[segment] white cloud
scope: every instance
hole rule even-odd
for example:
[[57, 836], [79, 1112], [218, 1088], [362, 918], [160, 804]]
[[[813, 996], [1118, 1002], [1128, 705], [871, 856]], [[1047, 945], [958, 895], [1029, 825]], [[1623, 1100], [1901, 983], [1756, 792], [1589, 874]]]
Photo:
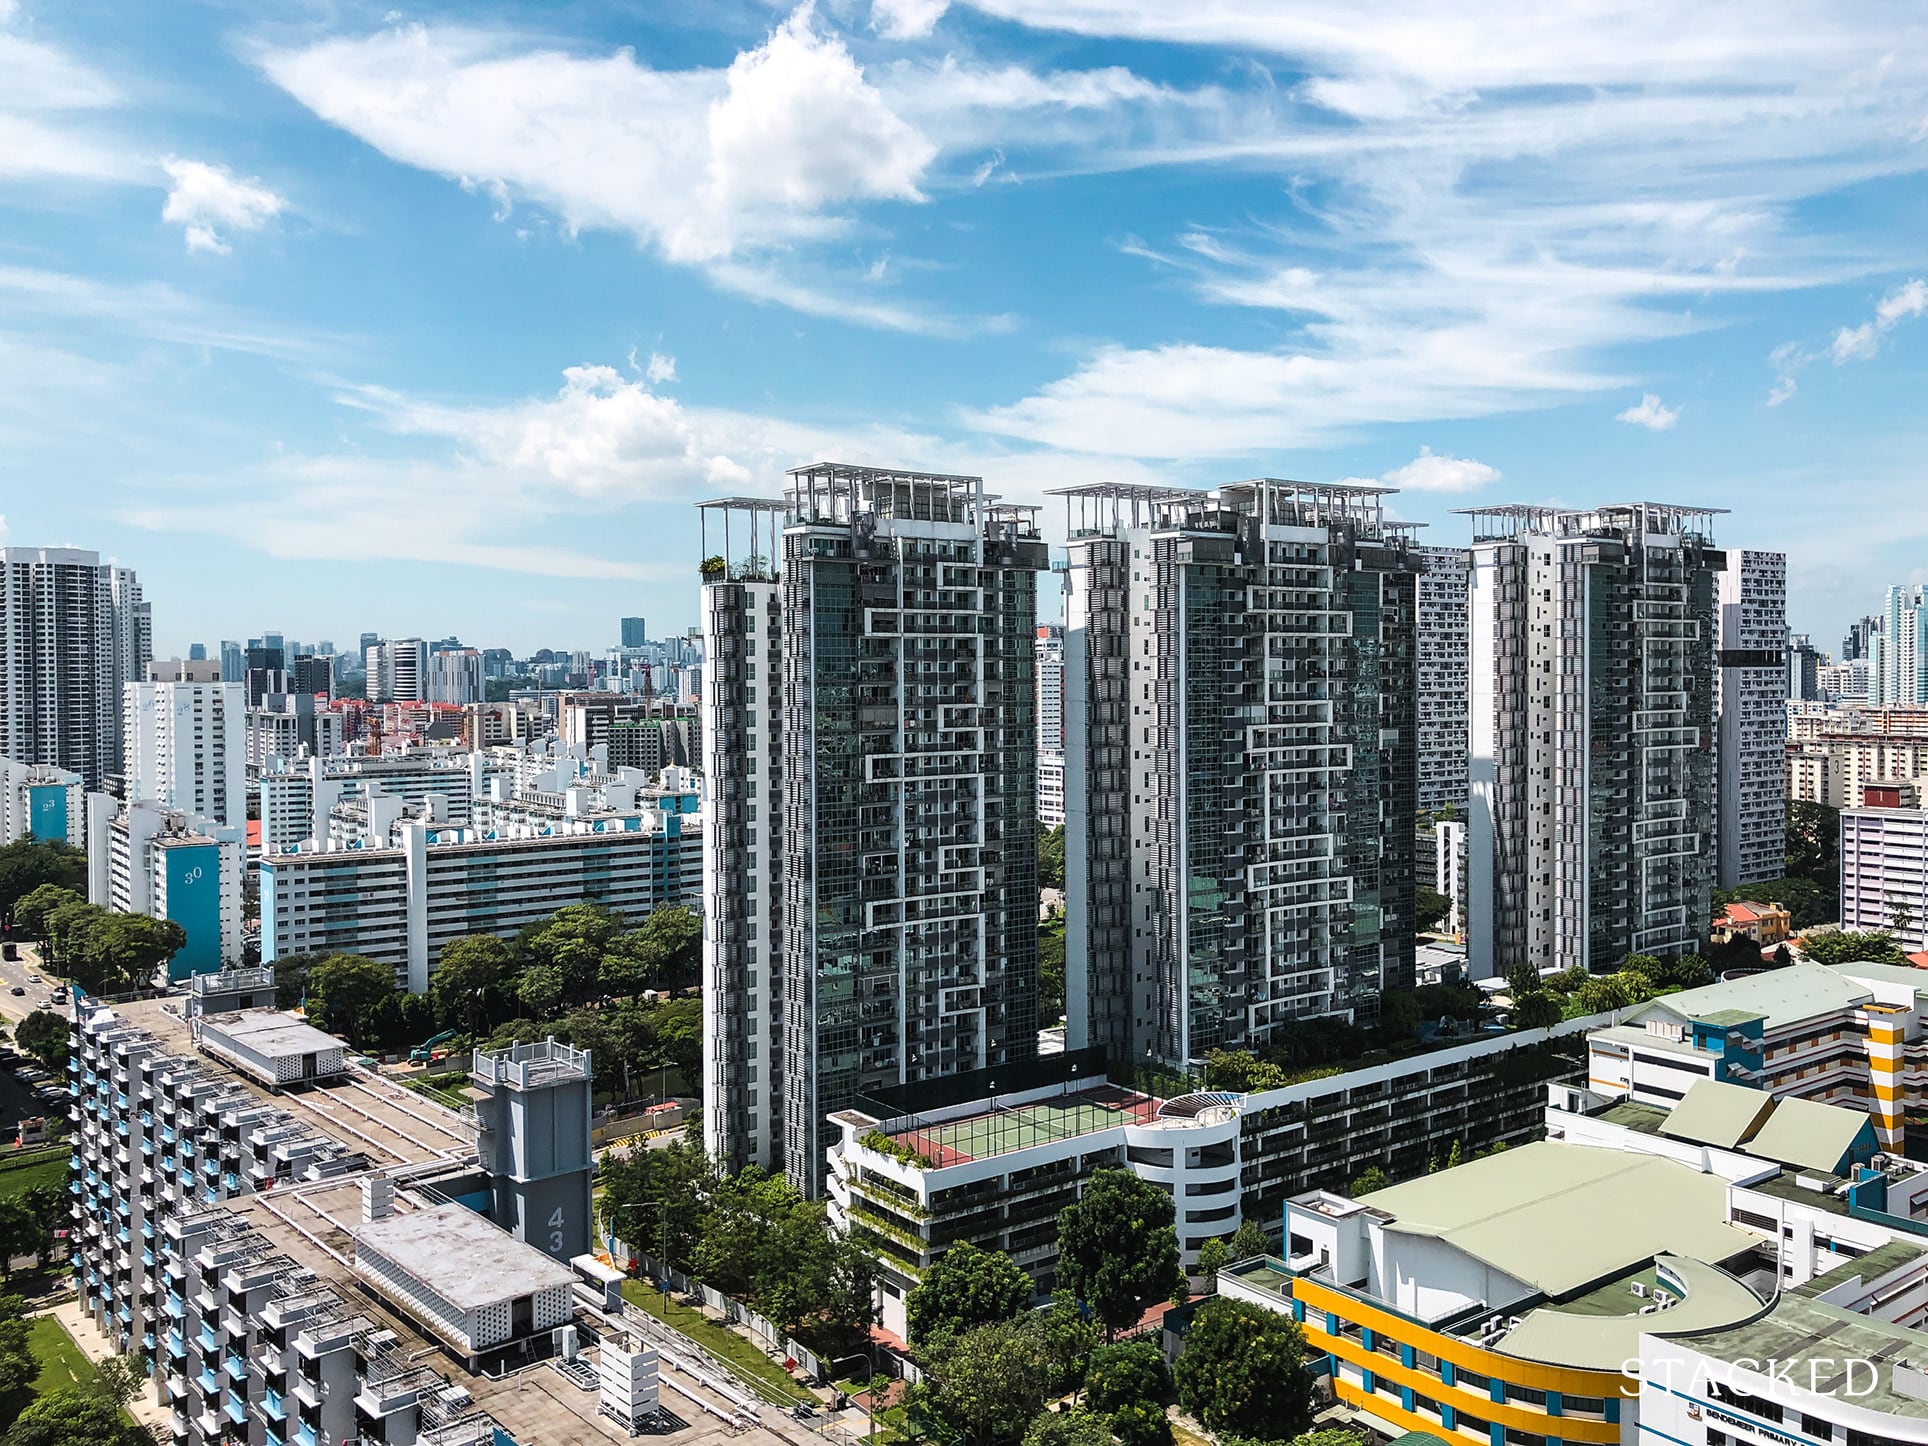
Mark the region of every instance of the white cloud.
[[880, 34], [889, 39], [914, 40], [930, 35], [949, 7], [949, 0], [871, 0], [871, 26]]
[[1920, 316], [1928, 310], [1928, 283], [1916, 277], [1892, 291], [1881, 299], [1871, 320], [1854, 327], [1844, 327], [1836, 331], [1828, 352], [1837, 366], [1849, 361], [1871, 358], [1878, 352], [1881, 338], [1903, 320]]
[[1669, 430], [1675, 426], [1680, 416], [1680, 409], [1664, 407], [1658, 394], [1645, 393], [1639, 403], [1616, 414], [1616, 420], [1656, 431]]
[[573, 227], [626, 229], [674, 261], [699, 264], [835, 233], [846, 223], [841, 208], [856, 201], [919, 201], [919, 180], [936, 147], [893, 112], [838, 38], [820, 32], [808, 4], [724, 69], [653, 70], [627, 50], [598, 58], [527, 48], [513, 36], [480, 31], [411, 27], [265, 54], [261, 64], [270, 78], [323, 118], [407, 165], [503, 187], [507, 194], [556, 210]]
[[255, 180], [237, 178], [225, 166], [170, 156], [160, 162], [171, 183], [162, 212], [162, 220], [183, 226], [188, 250], [227, 255], [232, 247], [223, 233], [259, 230], [285, 208], [285, 200]]
[[[1275, 311], [1282, 339], [1266, 350], [1156, 341], [1096, 347], [1067, 375], [974, 419], [988, 429], [1050, 445], [1164, 457], [1325, 444], [1381, 422], [1482, 417], [1627, 384], [1627, 348], [1719, 324], [1743, 298], [1842, 282], [1883, 264], [1864, 244], [1844, 244], [1817, 197], [1928, 167], [1928, 150], [1903, 144], [1928, 108], [1928, 52], [1896, 47], [1882, 17], [1807, 0], [1778, 8], [1773, 28], [1739, 0], [1713, 0], [1684, 12], [1567, 1], [1536, 10], [1498, 46], [1483, 41], [1485, 11], [1462, 0], [1415, 0], [1394, 20], [1363, 21], [1349, 0], [1225, 0], [1181, 6], [1138, 0], [958, 0], [1015, 24], [1087, 35], [1217, 46], [1284, 57], [1278, 71], [1297, 78], [1263, 102], [1258, 86], [1182, 109], [1163, 99], [1134, 103], [1167, 118], [1140, 146], [1115, 147], [1110, 164], [1214, 165], [1278, 172], [1286, 196], [1272, 214], [1172, 218], [1173, 241], [1127, 244], [1209, 301]], [[1776, 396], [1790, 395], [1795, 367], [1783, 369]]]
[[1430, 447], [1422, 447], [1420, 454], [1412, 461], [1383, 474], [1381, 482], [1402, 490], [1436, 492], [1464, 492], [1476, 490], [1500, 479], [1502, 472], [1488, 464], [1472, 459], [1434, 453]]
[[645, 378], [651, 385], [676, 380], [676, 365], [674, 357], [661, 353], [652, 352], [644, 369]]
[[128, 147], [114, 139], [101, 124], [100, 116], [122, 103], [121, 93], [111, 81], [61, 48], [8, 30], [19, 14], [9, 0], [0, 0], [0, 119], [0, 179], [25, 180], [75, 179], [98, 182], [144, 181], [151, 171]]

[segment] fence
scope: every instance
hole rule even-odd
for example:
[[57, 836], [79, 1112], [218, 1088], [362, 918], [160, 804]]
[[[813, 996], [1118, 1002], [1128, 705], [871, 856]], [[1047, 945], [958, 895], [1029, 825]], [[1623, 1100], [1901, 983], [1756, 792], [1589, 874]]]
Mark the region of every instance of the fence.
[[746, 1305], [698, 1281], [679, 1270], [662, 1264], [647, 1255], [628, 1256], [622, 1241], [613, 1241], [617, 1261], [629, 1258], [638, 1259], [643, 1272], [667, 1284], [676, 1293], [700, 1298], [706, 1306], [721, 1313], [727, 1323], [743, 1325], [770, 1347], [781, 1351], [786, 1358], [808, 1374], [820, 1380], [831, 1379], [829, 1371], [820, 1357], [793, 1338], [785, 1336], [772, 1322]]

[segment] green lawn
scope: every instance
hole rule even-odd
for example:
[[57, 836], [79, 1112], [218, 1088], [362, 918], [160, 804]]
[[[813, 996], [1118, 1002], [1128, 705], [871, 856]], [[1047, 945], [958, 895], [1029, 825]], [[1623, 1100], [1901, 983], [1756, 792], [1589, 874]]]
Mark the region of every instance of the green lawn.
[[778, 1364], [770, 1360], [762, 1351], [734, 1331], [670, 1296], [666, 1312], [662, 1292], [647, 1281], [628, 1279], [621, 1284], [624, 1298], [736, 1367], [740, 1373], [756, 1377], [790, 1401], [819, 1405], [821, 1399], [795, 1382]]
[[62, 1325], [53, 1316], [35, 1316], [29, 1322], [29, 1345], [41, 1368], [32, 1388], [35, 1396], [66, 1388], [88, 1384], [96, 1379], [97, 1373]]
[[48, 1185], [63, 1191], [68, 1183], [69, 1146], [59, 1145], [51, 1148], [33, 1147], [25, 1150], [0, 1152], [0, 1199], [12, 1198], [37, 1185]]

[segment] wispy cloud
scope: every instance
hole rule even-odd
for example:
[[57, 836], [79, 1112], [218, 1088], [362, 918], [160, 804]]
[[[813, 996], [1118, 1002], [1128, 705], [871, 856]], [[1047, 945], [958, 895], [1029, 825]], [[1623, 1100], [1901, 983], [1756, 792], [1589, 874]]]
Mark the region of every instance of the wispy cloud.
[[1829, 354], [1837, 365], [1853, 360], [1872, 358], [1879, 350], [1881, 338], [1894, 329], [1902, 320], [1921, 316], [1928, 308], [1928, 283], [1918, 279], [1912, 279], [1884, 296], [1877, 304], [1874, 316], [1868, 321], [1851, 328], [1843, 327], [1837, 331], [1830, 345]]
[[1679, 420], [1680, 408], [1667, 408], [1656, 393], [1645, 393], [1638, 403], [1616, 414], [1615, 420], [1655, 431], [1671, 430]]
[[236, 231], [258, 231], [285, 208], [284, 199], [255, 180], [236, 178], [226, 166], [170, 156], [160, 162], [170, 184], [162, 214], [163, 221], [183, 226], [187, 249], [226, 256], [232, 249], [226, 236]]

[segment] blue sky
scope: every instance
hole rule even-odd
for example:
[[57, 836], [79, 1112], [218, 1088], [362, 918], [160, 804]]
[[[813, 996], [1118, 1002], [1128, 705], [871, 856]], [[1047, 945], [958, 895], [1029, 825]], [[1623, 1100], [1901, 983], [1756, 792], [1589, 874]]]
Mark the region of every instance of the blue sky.
[[93, 546], [139, 568], [164, 650], [267, 630], [346, 643], [363, 629], [516, 647], [609, 645], [624, 613], [666, 632], [695, 623], [696, 498], [775, 489], [784, 467], [822, 457], [980, 473], [1007, 497], [1094, 480], [1386, 479], [1427, 541], [1463, 542], [1471, 503], [1662, 500], [1729, 508], [1720, 541], [1790, 552], [1790, 619], [1828, 648], [1889, 582], [1926, 579], [1922, 391], [1928, 348], [1928, 6], [1729, 3], [1631, 7], [1551, 1], [1500, 23], [1474, 3], [1238, 0], [830, 0], [448, 6], [0, 0], [0, 509], [8, 542]]

